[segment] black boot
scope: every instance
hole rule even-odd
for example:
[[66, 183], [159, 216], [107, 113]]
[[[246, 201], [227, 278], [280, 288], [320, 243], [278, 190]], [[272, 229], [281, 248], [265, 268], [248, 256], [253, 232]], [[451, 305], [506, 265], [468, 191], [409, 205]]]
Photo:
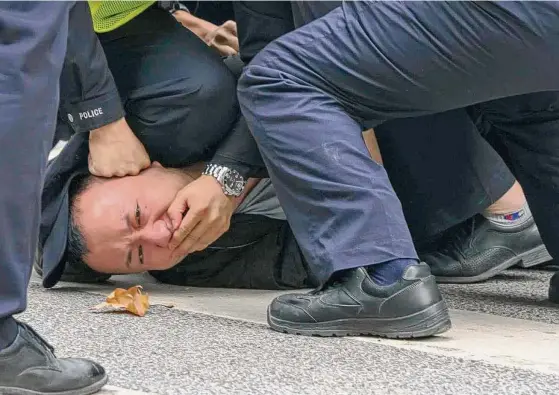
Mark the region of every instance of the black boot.
[[551, 258], [544, 245], [534, 220], [532, 219], [519, 228], [506, 229], [496, 226], [481, 215], [477, 215], [464, 223], [449, 230], [438, 244], [437, 249], [427, 252], [419, 250], [419, 257], [429, 265], [438, 282], [443, 283], [473, 283], [483, 281], [495, 276], [505, 270], [518, 264], [524, 267], [529, 267], [549, 261]]
[[305, 335], [332, 336], [371, 335], [393, 338], [427, 337], [447, 331], [452, 326], [446, 305], [442, 298], [434, 278], [425, 263], [409, 266], [404, 272], [400, 280], [389, 286], [378, 285], [372, 280], [365, 268], [351, 269], [338, 274], [321, 289], [305, 294], [285, 294], [273, 300], [268, 309], [268, 322], [271, 328], [277, 331], [294, 334]]
[[6, 348], [0, 351], [0, 395], [87, 395], [96, 393], [104, 386], [108, 379], [104, 369], [99, 365], [91, 361], [83, 359], [59, 359], [55, 357], [53, 348], [29, 326], [22, 323], [18, 323], [19, 332], [14, 342]]
[[554, 303], [558, 303], [559, 305], [559, 271], [557, 271], [552, 277], [550, 281], [549, 292], [549, 300]]

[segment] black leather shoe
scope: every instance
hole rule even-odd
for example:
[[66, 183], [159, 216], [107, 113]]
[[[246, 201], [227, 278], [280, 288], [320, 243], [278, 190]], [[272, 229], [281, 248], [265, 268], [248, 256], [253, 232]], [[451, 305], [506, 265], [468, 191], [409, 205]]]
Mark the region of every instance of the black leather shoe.
[[[85, 265], [76, 265], [66, 264], [62, 275], [59, 281], [82, 283], [102, 283], [107, 281], [111, 278], [112, 274], [100, 273], [95, 271]], [[33, 266], [35, 271], [41, 278], [43, 277], [42, 260], [40, 253], [37, 250], [34, 260]]]
[[18, 323], [19, 332], [14, 342], [7, 348], [0, 351], [0, 395], [87, 395], [96, 393], [107, 383], [108, 377], [101, 366], [91, 361], [83, 359], [59, 359], [55, 357], [53, 348], [30, 327], [26, 324]]
[[425, 252], [419, 251], [419, 257], [431, 267], [431, 271], [439, 283], [473, 283], [486, 280], [519, 263], [524, 267], [530, 267], [552, 260], [542, 241], [535, 222], [531, 219], [518, 229], [507, 230], [496, 226], [482, 216], [478, 215], [464, 223], [449, 230], [439, 243], [436, 251]]
[[304, 294], [288, 294], [280, 296], [273, 300], [268, 309], [268, 323], [272, 329], [286, 333], [302, 335], [333, 336], [372, 335], [391, 338], [410, 338], [427, 337], [447, 331], [451, 326], [448, 310], [428, 266], [424, 263], [409, 266], [404, 272], [400, 280], [389, 286], [378, 285], [371, 279], [365, 268], [352, 269], [340, 273], [320, 289]]
[[558, 303], [559, 305], [559, 271], [554, 274], [550, 280], [549, 293], [549, 300], [554, 303]]

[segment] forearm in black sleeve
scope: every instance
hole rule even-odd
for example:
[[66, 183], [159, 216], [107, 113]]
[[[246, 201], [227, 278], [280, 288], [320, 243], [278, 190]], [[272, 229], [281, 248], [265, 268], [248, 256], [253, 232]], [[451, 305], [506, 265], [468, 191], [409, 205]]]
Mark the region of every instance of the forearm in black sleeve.
[[248, 126], [243, 116], [241, 115], [232, 131], [221, 143], [210, 163], [222, 165], [238, 171], [244, 178], [267, 178], [268, 174], [256, 143], [248, 128]]
[[65, 120], [76, 132], [87, 132], [101, 127], [118, 120], [124, 117], [124, 111], [119, 94], [108, 66], [104, 52], [94, 31], [90, 11], [87, 2], [76, 2], [70, 12], [68, 45], [60, 82], [60, 117]]
[[282, 35], [294, 30], [294, 25], [292, 9], [290, 1], [234, 1], [233, 4], [237, 27], [241, 58], [245, 64], [248, 64], [256, 54], [268, 44]]
[[[233, 3], [238, 32], [241, 59], [246, 65], [262, 49], [269, 43], [284, 34], [294, 30], [293, 16], [290, 2], [274, 1], [237, 1]], [[243, 177], [267, 178], [268, 174], [255, 141], [242, 114], [231, 133], [223, 140], [211, 162], [237, 170]]]

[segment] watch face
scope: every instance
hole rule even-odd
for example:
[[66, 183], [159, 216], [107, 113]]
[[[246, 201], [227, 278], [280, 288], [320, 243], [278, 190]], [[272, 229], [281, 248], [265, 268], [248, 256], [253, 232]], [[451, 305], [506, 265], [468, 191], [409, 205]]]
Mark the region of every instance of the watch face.
[[225, 188], [231, 195], [238, 196], [241, 194], [245, 186], [245, 182], [242, 176], [237, 172], [232, 170], [225, 173], [223, 180], [223, 185]]

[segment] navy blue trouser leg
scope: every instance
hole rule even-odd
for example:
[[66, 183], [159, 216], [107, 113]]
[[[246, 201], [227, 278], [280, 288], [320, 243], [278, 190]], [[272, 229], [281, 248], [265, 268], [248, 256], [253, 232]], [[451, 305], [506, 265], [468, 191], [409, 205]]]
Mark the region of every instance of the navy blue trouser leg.
[[0, 2], [0, 117], [2, 124], [0, 130], [0, 318], [7, 317], [25, 310], [28, 283], [38, 238], [40, 211], [40, 198], [48, 153], [53, 140], [58, 104], [59, 78], [66, 50], [68, 22], [68, 11], [72, 2]]
[[[464, 108], [450, 111], [419, 117], [399, 119], [379, 125], [375, 130], [384, 161], [384, 165], [396, 193], [401, 202], [406, 221], [417, 248], [419, 242], [426, 241], [457, 224], [483, 211], [506, 193], [516, 180], [504, 161], [495, 150], [480, 134], [469, 114]], [[329, 13], [342, 4], [342, 1], [292, 1], [293, 15], [296, 27], [302, 26]]]
[[[403, 258], [416, 257], [402, 211], [384, 170], [369, 158], [361, 137], [362, 125], [375, 126], [388, 120], [432, 114], [504, 97], [548, 90], [559, 90], [559, 4], [551, 2], [345, 2], [342, 7], [274, 42], [261, 52], [246, 69], [239, 85], [239, 95], [242, 109], [257, 141], [288, 219], [308, 261], [319, 269], [325, 280], [333, 271]], [[559, 242], [549, 246], [552, 254], [559, 257]]]
[[514, 184], [515, 178], [503, 160], [491, 145], [484, 139], [465, 108], [426, 116], [393, 120], [378, 126], [375, 130], [387, 173], [402, 205], [407, 224], [417, 247], [422, 248], [417, 244], [425, 241], [479, 213], [501, 198]]

